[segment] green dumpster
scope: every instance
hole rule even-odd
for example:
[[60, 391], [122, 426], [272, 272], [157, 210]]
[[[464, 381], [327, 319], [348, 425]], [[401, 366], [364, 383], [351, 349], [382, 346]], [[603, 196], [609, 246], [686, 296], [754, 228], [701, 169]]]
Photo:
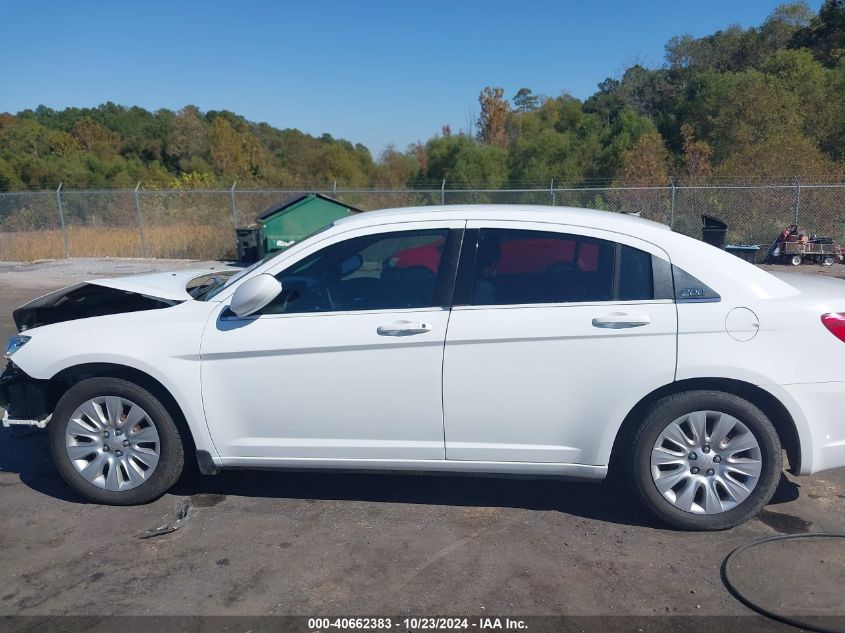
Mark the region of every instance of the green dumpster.
[[262, 255], [287, 248], [306, 236], [342, 217], [362, 211], [325, 195], [315, 193], [296, 196], [271, 207], [258, 216], [260, 246]]

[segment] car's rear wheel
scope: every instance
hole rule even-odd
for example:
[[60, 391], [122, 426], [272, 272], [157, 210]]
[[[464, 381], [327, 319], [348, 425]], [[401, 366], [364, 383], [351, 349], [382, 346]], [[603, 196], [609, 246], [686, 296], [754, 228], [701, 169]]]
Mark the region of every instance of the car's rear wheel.
[[183, 468], [183, 446], [178, 430], [166, 408], [151, 393], [137, 385], [121, 379], [105, 377], [86, 379], [76, 384], [59, 400], [49, 426], [52, 456], [60, 473], [72, 488], [90, 500], [103, 504], [126, 505], [144, 503], [159, 497], [177, 481]]
[[675, 527], [692, 530], [718, 530], [733, 527], [757, 515], [772, 497], [782, 470], [781, 446], [775, 428], [765, 414], [755, 405], [735, 395], [717, 391], [702, 390], [684, 392], [663, 398], [650, 408], [635, 436], [628, 463], [629, 476], [640, 499], [661, 520]]

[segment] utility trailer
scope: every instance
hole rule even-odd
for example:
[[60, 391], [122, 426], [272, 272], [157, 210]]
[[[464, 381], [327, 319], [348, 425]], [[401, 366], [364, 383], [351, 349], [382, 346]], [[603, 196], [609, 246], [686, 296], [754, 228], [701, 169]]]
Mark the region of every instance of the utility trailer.
[[831, 266], [834, 262], [842, 261], [842, 254], [839, 246], [832, 243], [820, 243], [811, 241], [807, 242], [795, 242], [783, 241], [779, 247], [779, 251], [774, 254], [783, 263], [787, 263], [796, 266], [806, 262], [811, 262], [826, 266]]
[[806, 263], [814, 263], [826, 266], [830, 266], [837, 262], [842, 262], [844, 253], [842, 247], [834, 243], [833, 238], [808, 234], [808, 230], [794, 223], [781, 232], [773, 242], [769, 248], [763, 263], [774, 263], [789, 264], [796, 266]]

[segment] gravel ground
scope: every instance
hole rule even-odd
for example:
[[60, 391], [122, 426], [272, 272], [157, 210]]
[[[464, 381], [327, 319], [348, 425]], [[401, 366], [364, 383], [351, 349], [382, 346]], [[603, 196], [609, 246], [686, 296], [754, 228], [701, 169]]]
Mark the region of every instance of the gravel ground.
[[841, 264], [835, 264], [829, 267], [806, 264], [797, 267], [780, 265], [773, 265], [769, 264], [765, 265], [759, 265], [759, 267], [770, 272], [796, 272], [841, 278], [845, 280], [845, 265]]
[[[214, 477], [189, 476], [157, 502], [136, 508], [92, 505], [74, 495], [60, 480], [50, 460], [44, 431], [17, 428], [0, 431], [0, 494], [3, 510], [0, 556], [0, 615], [255, 615], [388, 614], [741, 615], [751, 613], [727, 592], [720, 579], [720, 563], [733, 548], [757, 538], [784, 533], [845, 531], [845, 468], [799, 479], [784, 474], [774, 501], [759, 518], [723, 533], [685, 533], [664, 529], [632, 502], [629, 495], [608, 485], [540, 480], [429, 476], [228, 471]], [[813, 613], [845, 616], [845, 550], [840, 543], [808, 541], [745, 553], [736, 568], [736, 582], [771, 607], [798, 613], [810, 606]], [[30, 264], [0, 264], [0, 334], [12, 334], [11, 309], [48, 290], [92, 277], [221, 264], [146, 260], [73, 260]], [[176, 532], [150, 539], [138, 538], [187, 498], [194, 504], [187, 521]], [[823, 273], [845, 275], [845, 265]]]
[[225, 262], [211, 261], [164, 259], [83, 258], [82, 258], [64, 260], [46, 260], [34, 262], [0, 262], [0, 288], [4, 293], [9, 289], [19, 289], [27, 292], [40, 289], [50, 290], [92, 279], [174, 270], [191, 269], [224, 268], [231, 265]]

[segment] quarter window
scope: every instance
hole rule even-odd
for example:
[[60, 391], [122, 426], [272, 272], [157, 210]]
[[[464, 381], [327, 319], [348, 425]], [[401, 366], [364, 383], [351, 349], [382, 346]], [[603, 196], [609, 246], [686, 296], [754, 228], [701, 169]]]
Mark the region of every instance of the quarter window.
[[672, 270], [675, 292], [675, 298], [677, 302], [713, 302], [720, 301], [720, 295], [708, 286], [689, 273], [678, 267], [673, 265]]
[[276, 300], [262, 310], [260, 314], [279, 314], [421, 308], [433, 306], [436, 286], [448, 229], [433, 229], [395, 232], [357, 237], [331, 245], [301, 260], [277, 276], [282, 285], [282, 292]]

